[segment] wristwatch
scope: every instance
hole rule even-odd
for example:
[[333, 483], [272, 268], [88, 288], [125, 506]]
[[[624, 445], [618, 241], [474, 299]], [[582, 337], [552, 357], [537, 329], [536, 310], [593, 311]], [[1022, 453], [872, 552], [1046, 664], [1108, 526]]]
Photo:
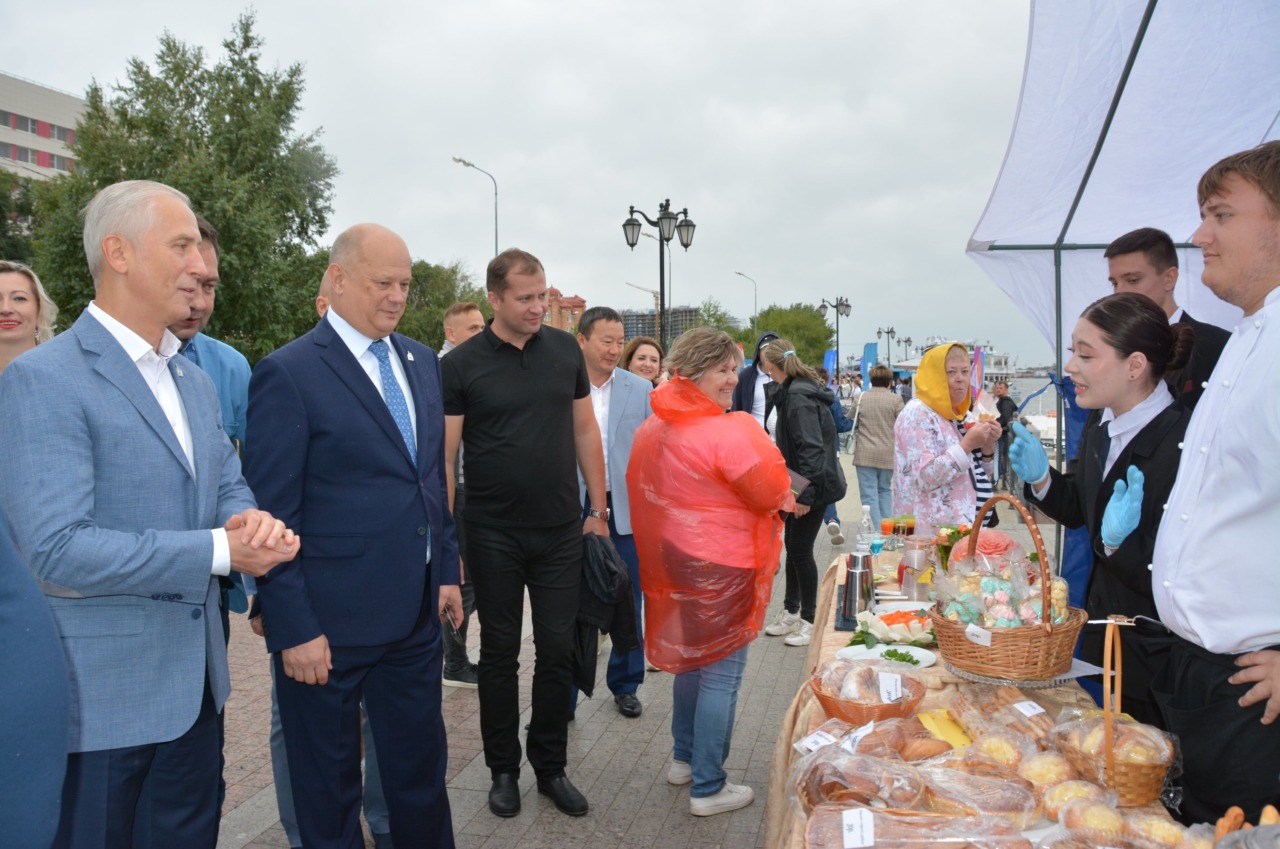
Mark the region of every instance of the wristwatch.
[[589, 509], [587, 514], [592, 518], [600, 519], [607, 522], [609, 515], [608, 507], [603, 510]]

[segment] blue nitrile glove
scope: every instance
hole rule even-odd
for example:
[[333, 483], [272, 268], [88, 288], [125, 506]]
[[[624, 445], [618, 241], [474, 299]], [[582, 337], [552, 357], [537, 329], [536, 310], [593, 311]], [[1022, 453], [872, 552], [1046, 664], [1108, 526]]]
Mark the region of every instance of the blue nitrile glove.
[[1018, 475], [1029, 484], [1035, 484], [1049, 473], [1049, 463], [1047, 454], [1042, 444], [1019, 422], [1015, 421], [1012, 426], [1015, 437], [1009, 448], [1009, 461], [1011, 466]]
[[1139, 525], [1144, 491], [1144, 475], [1136, 466], [1130, 465], [1127, 470], [1125, 479], [1116, 480], [1113, 493], [1108, 503], [1102, 519], [1101, 536], [1104, 543], [1108, 548], [1118, 548], [1122, 543]]

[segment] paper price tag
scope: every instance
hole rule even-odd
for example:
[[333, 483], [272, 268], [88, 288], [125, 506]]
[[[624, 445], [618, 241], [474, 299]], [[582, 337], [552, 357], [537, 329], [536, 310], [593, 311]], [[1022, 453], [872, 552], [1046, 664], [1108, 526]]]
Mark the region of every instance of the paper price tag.
[[829, 745], [835, 742], [835, 738], [830, 734], [824, 731], [819, 730], [814, 732], [796, 743], [796, 748], [806, 753], [811, 753], [824, 746]]
[[874, 729], [874, 720], [861, 727], [847, 734], [841, 742], [840, 747], [851, 754], [856, 753], [857, 747], [861, 740], [867, 736]]
[[983, 646], [990, 647], [992, 636], [991, 632], [974, 624], [970, 624], [965, 629], [965, 635], [967, 639], [976, 644]]
[[903, 697], [902, 689], [901, 676], [895, 673], [879, 672], [879, 686], [881, 701], [887, 704], [900, 701]]
[[1046, 712], [1044, 708], [1034, 701], [1021, 701], [1012, 706], [1025, 716], [1029, 718]]
[[873, 846], [875, 842], [874, 833], [874, 823], [871, 809], [859, 808], [842, 811], [842, 832], [844, 849], [862, 849]]

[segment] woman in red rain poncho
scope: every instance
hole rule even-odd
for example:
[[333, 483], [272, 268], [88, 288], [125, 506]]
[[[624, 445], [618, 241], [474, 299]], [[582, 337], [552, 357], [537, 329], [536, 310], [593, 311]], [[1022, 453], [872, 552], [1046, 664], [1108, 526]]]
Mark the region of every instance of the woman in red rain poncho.
[[795, 503], [784, 461], [769, 437], [748, 413], [728, 413], [737, 371], [737, 346], [727, 334], [710, 328], [695, 328], [679, 338], [666, 361], [674, 376], [650, 395], [654, 414], [636, 431], [627, 478], [645, 605], [645, 650], [652, 664], [676, 674], [673, 690], [673, 760], [667, 779], [675, 785], [691, 782], [691, 813], [703, 816], [734, 810], [750, 804], [754, 795], [749, 787], [727, 783], [723, 764], [728, 754], [738, 690], [745, 666], [747, 647], [761, 628], [781, 550], [782, 511], [792, 510]]

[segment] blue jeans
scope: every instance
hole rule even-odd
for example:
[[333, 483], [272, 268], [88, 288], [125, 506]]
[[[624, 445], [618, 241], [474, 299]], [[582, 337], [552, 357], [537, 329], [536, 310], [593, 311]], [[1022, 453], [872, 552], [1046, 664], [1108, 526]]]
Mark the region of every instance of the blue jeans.
[[673, 756], [676, 761], [690, 764], [692, 772], [691, 798], [701, 798], [714, 795], [722, 789], [727, 779], [723, 764], [729, 755], [738, 693], [746, 665], [748, 645], [743, 647], [727, 657], [704, 667], [676, 675], [673, 686], [673, 716], [672, 720]]
[[855, 466], [856, 470], [861, 504], [870, 508], [873, 531], [878, 533], [882, 518], [892, 517], [892, 484], [893, 470], [864, 466]]

